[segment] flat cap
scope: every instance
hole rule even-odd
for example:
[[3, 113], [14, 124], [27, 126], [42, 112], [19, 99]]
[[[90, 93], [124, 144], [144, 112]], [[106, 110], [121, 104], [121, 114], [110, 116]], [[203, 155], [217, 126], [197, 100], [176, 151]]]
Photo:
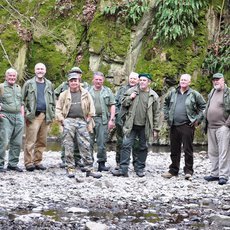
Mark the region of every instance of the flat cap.
[[147, 73], [140, 73], [138, 77], [140, 78], [141, 77], [145, 77], [152, 81], [152, 75]]
[[212, 78], [213, 79], [217, 79], [224, 78], [224, 75], [221, 73], [215, 73]]

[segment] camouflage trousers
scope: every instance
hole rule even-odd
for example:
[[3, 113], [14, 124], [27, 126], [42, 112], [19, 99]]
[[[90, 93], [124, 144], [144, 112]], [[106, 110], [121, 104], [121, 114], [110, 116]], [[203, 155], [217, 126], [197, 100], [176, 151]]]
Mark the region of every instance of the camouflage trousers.
[[75, 162], [74, 155], [75, 143], [77, 143], [81, 157], [85, 166], [86, 169], [87, 167], [90, 171], [91, 170], [93, 166], [93, 162], [92, 155], [90, 148], [90, 137], [89, 133], [87, 129], [87, 124], [85, 120], [81, 118], [66, 118], [64, 121], [63, 139], [63, 143], [65, 150], [66, 163], [68, 168], [75, 168]]

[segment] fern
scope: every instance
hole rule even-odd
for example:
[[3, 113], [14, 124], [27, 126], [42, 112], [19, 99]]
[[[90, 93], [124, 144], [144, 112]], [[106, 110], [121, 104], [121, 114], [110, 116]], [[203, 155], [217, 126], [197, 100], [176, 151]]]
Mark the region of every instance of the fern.
[[180, 0], [156, 0], [156, 15], [153, 22], [154, 26], [153, 28], [155, 33], [155, 39], [167, 42], [171, 42], [179, 38], [183, 37], [187, 37], [194, 34], [194, 25], [198, 20], [199, 12], [203, 7], [207, 6], [207, 0], [192, 0], [188, 1]]

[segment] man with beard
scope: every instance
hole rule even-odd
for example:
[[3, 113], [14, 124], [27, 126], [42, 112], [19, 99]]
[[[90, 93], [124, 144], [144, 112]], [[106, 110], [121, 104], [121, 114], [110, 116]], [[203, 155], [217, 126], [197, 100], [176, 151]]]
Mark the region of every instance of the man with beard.
[[42, 63], [37, 63], [35, 66], [35, 77], [25, 82], [23, 88], [22, 93], [25, 109], [26, 133], [25, 139], [24, 154], [24, 160], [25, 166], [27, 171], [42, 170], [46, 170], [46, 168], [41, 164], [42, 160], [42, 155], [46, 147], [47, 138], [47, 134], [49, 126], [55, 116], [55, 99], [54, 90], [51, 82], [45, 77], [46, 71], [46, 66]]
[[208, 136], [208, 152], [209, 158], [211, 162], [211, 176], [206, 176], [203, 178], [207, 181], [218, 181], [218, 185], [223, 185], [227, 183], [230, 173], [230, 88], [225, 85], [224, 75], [220, 73], [215, 73], [212, 78], [213, 88], [209, 95], [208, 99], [207, 106], [205, 113], [206, 120], [206, 124]]

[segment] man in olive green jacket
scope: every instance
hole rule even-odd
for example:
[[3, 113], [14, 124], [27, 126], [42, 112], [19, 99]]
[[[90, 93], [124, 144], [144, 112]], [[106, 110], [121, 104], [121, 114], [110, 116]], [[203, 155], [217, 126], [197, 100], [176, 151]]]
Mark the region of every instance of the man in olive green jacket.
[[171, 155], [170, 155], [172, 163], [169, 167], [169, 171], [162, 174], [162, 177], [167, 178], [171, 178], [178, 175], [180, 166], [181, 150], [181, 146], [183, 143], [183, 148], [185, 155], [185, 164], [184, 169], [185, 179], [190, 179], [192, 176], [194, 171], [193, 168], [193, 142], [195, 127], [199, 125], [203, 118], [203, 112], [205, 108], [206, 103], [201, 94], [194, 90], [189, 87], [191, 83], [191, 76], [188, 74], [182, 74], [180, 78], [179, 87], [170, 91], [167, 95], [165, 99], [163, 107], [164, 115], [165, 120], [167, 121], [170, 128], [170, 145]]
[[157, 139], [159, 128], [159, 107], [160, 107], [158, 94], [150, 88], [151, 81], [152, 79], [150, 74], [146, 74], [142, 73], [144, 74], [139, 74], [139, 85], [131, 88], [125, 93], [122, 100], [122, 104], [128, 111], [126, 115], [124, 126], [123, 128], [124, 136], [122, 144], [120, 160], [120, 166], [119, 170], [112, 171], [113, 176], [119, 176], [128, 177], [128, 169], [130, 161], [130, 156], [133, 144], [137, 136], [139, 140], [139, 150], [137, 154], [136, 165], [135, 169], [138, 176], [141, 177], [145, 176], [144, 170], [147, 157], [148, 149], [148, 143], [152, 143], [155, 137]]
[[0, 84], [0, 173], [7, 171], [4, 169], [6, 150], [9, 146], [8, 163], [7, 170], [13, 170], [18, 172], [22, 172], [23, 170], [17, 166], [19, 159], [20, 152], [22, 144], [22, 139], [24, 128], [24, 117], [23, 119], [24, 113], [23, 104], [21, 91], [21, 87], [16, 83], [17, 77], [17, 70], [11, 68], [6, 71], [5, 75], [5, 79], [4, 83]]
[[42, 159], [42, 155], [46, 147], [47, 135], [49, 125], [53, 120], [55, 116], [55, 99], [54, 90], [52, 84], [49, 80], [45, 78], [46, 71], [46, 67], [43, 63], [39, 63], [35, 65], [35, 77], [25, 82], [22, 91], [22, 95], [24, 103], [25, 109], [26, 131], [25, 143], [24, 150], [24, 160], [25, 166], [27, 171], [42, 170], [46, 169], [41, 163]]

